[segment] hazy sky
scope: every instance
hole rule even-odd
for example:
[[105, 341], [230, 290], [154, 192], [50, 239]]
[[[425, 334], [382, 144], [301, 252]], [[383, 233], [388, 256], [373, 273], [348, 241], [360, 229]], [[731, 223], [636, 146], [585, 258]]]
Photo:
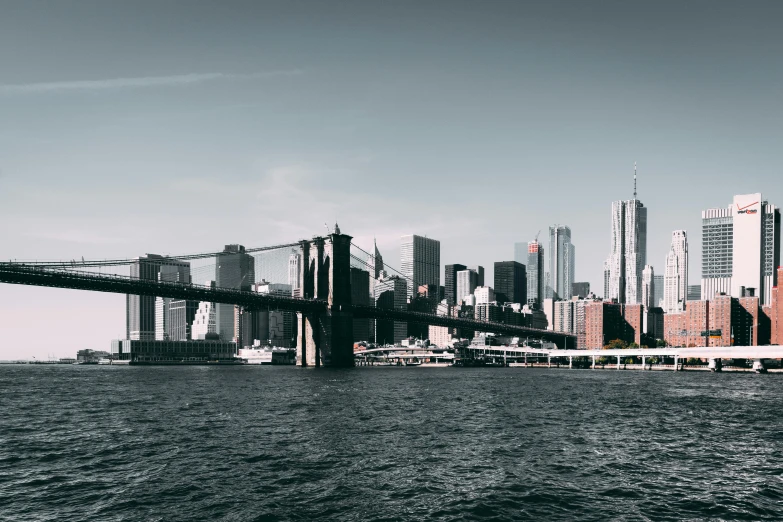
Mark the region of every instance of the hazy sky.
[[[639, 197], [649, 209], [648, 260], [661, 274], [673, 229], [686, 228], [690, 239], [690, 283], [700, 279], [700, 210], [729, 205], [734, 194], [760, 191], [772, 203], [783, 205], [783, 180], [776, 155], [783, 143], [783, 1], [627, 2], [418, 1], [140, 2], [0, 0], [0, 259], [38, 259], [132, 257], [149, 252], [173, 254], [216, 250], [233, 241], [252, 247], [313, 236], [335, 221], [368, 250], [374, 235], [387, 262], [399, 267], [399, 236], [412, 232], [441, 240], [441, 263], [483, 264], [490, 283], [493, 261], [513, 259], [513, 242], [529, 240], [553, 223], [570, 225], [577, 250], [576, 280], [587, 280], [602, 294], [602, 265], [610, 249], [610, 202], [633, 196], [633, 162], [639, 162]], [[0, 358], [72, 356], [78, 348], [106, 349], [125, 332], [125, 296], [0, 285]]]

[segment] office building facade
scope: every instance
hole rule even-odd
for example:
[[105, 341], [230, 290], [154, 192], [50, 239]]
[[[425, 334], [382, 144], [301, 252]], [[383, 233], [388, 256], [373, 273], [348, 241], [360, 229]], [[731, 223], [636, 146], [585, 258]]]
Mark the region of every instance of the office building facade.
[[[126, 338], [132, 340], [155, 340], [158, 335], [163, 339], [170, 328], [167, 323], [171, 298], [158, 298], [151, 296], [126, 295]], [[130, 277], [141, 280], [177, 282], [190, 283], [190, 264], [179, 260], [154, 254], [137, 257], [130, 266]]]
[[289, 257], [288, 283], [292, 288], [292, 296], [297, 297], [301, 297], [301, 254], [296, 251], [292, 251]]
[[654, 283], [653, 302], [655, 307], [663, 308], [664, 290], [664, 277], [661, 273], [661, 275], [654, 275], [653, 279]]
[[735, 195], [732, 204], [727, 208], [702, 211], [702, 270], [701, 293], [703, 299], [711, 300], [717, 294], [723, 293], [736, 297], [741, 297], [744, 289], [753, 288], [762, 305], [770, 305], [772, 289], [778, 284], [776, 269], [780, 263], [780, 209], [764, 200], [761, 193]]
[[536, 240], [528, 243], [527, 270], [527, 304], [532, 308], [536, 310], [541, 310], [545, 296], [544, 259], [544, 246]]
[[514, 261], [515, 261], [521, 264], [526, 264], [528, 261], [528, 242], [515, 242], [514, 245]]
[[654, 268], [648, 264], [644, 266], [642, 278], [643, 279], [642, 286], [642, 304], [648, 309], [658, 306], [654, 303], [655, 287], [655, 281]]
[[[217, 254], [215, 283], [217, 288], [223, 288], [247, 291], [251, 291], [255, 282], [255, 258], [246, 252], [244, 246], [235, 244], [225, 246], [223, 252]], [[235, 328], [236, 318], [234, 305], [228, 304], [216, 303], [216, 319], [217, 333], [222, 341], [232, 341], [235, 337]], [[290, 285], [288, 296], [291, 296]]]
[[444, 275], [445, 283], [445, 287], [444, 289], [446, 302], [451, 306], [458, 304], [461, 298], [457, 291], [457, 273], [468, 269], [465, 265], [456, 264], [445, 265], [445, 271]]
[[621, 304], [640, 304], [642, 296], [642, 271], [647, 262], [647, 209], [637, 198], [624, 201], [616, 201], [612, 203], [612, 233], [611, 242], [612, 248], [608, 261], [609, 275], [608, 294], [606, 298]]
[[[388, 276], [384, 270], [375, 286], [375, 307], [385, 309], [407, 310], [407, 295], [408, 281], [398, 276]], [[408, 336], [407, 323], [403, 322], [381, 319], [375, 319], [375, 342], [379, 344], [398, 344]]]
[[548, 250], [550, 282], [552, 289], [552, 297], [555, 299], [570, 299], [572, 295], [572, 285], [574, 281], [575, 271], [575, 248], [571, 241], [571, 231], [570, 227], [562, 225], [554, 225], [549, 228], [549, 252]]
[[526, 269], [525, 265], [515, 261], [494, 262], [494, 289], [498, 303], [505, 303], [507, 302], [525, 304], [527, 303], [527, 284]]
[[440, 287], [440, 241], [429, 238], [413, 235], [401, 236], [401, 272], [408, 281], [407, 297], [412, 298], [418, 286], [424, 284], [433, 284]]
[[664, 304], [663, 308], [666, 313], [678, 313], [684, 310], [686, 306], [688, 286], [688, 244], [686, 231], [682, 230], [675, 230], [672, 234], [672, 239], [669, 253], [667, 255], [664, 276]]
[[585, 298], [589, 296], [590, 292], [590, 282], [574, 282], [572, 286], [572, 297], [576, 297]]
[[475, 301], [475, 305], [486, 304], [496, 302], [495, 292], [492, 287], [481, 286], [474, 289]]
[[478, 285], [478, 274], [473, 269], [468, 269], [457, 272], [457, 291], [456, 304], [461, 304], [469, 296], [473, 294]]

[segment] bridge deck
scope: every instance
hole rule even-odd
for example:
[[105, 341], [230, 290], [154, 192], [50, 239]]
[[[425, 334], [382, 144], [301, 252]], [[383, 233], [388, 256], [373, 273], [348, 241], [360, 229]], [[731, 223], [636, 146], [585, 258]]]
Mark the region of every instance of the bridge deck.
[[[248, 309], [270, 309], [308, 313], [324, 313], [329, 308], [325, 300], [307, 299], [205, 286], [176, 282], [154, 281], [116, 275], [88, 274], [48, 267], [5, 262], [0, 264], [0, 283], [16, 284], [159, 297], [240, 305]], [[548, 340], [565, 349], [576, 345], [576, 337], [569, 334], [506, 324], [417, 312], [352, 305], [350, 309], [356, 318], [372, 318], [425, 324]]]

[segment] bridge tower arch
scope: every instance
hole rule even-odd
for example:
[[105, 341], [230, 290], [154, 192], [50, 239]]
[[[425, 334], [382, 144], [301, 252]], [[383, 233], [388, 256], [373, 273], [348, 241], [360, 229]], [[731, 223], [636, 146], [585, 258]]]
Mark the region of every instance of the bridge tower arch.
[[297, 314], [297, 366], [313, 366], [350, 367], [354, 366], [353, 348], [353, 313], [351, 309], [350, 270], [350, 258], [351, 236], [342, 233], [336, 228], [335, 232], [325, 237], [316, 237], [299, 245], [302, 258], [300, 265], [303, 298], [326, 301], [326, 311], [319, 313], [301, 312]]

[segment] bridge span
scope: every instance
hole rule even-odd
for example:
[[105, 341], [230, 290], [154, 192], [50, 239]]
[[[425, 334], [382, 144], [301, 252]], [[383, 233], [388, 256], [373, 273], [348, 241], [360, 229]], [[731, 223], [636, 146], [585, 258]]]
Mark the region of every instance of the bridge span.
[[[267, 309], [297, 312], [297, 364], [305, 366], [354, 366], [353, 345], [353, 317], [416, 323], [533, 338], [549, 341], [562, 348], [576, 347], [575, 335], [508, 324], [426, 313], [353, 304], [351, 300], [350, 261], [351, 236], [336, 232], [325, 236], [288, 244], [246, 250], [259, 251], [296, 245], [302, 260], [300, 266], [301, 298], [181, 282], [153, 280], [110, 274], [80, 271], [85, 268], [128, 265], [139, 261], [131, 260], [52, 262], [0, 262], [0, 283], [15, 284], [168, 298], [238, 305], [249, 310]], [[215, 253], [165, 257], [172, 261], [205, 258]]]

